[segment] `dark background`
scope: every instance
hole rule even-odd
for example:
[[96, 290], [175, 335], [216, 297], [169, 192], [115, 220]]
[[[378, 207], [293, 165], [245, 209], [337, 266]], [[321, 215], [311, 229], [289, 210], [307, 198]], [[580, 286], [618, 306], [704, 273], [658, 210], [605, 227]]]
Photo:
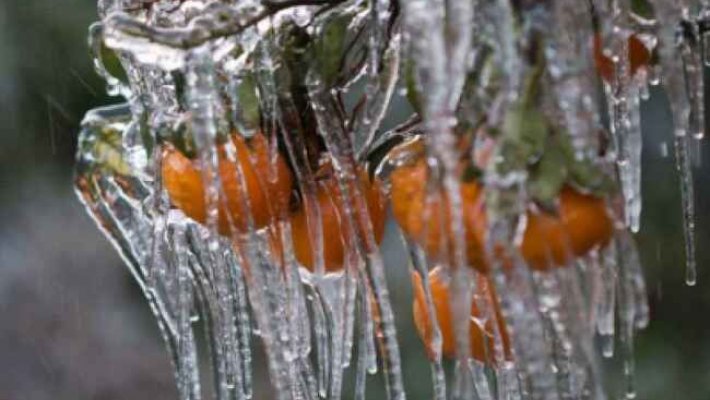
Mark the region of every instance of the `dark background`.
[[[0, 0], [0, 400], [171, 399], [177, 398], [168, 359], [146, 304], [118, 257], [91, 222], [72, 192], [71, 177], [78, 125], [86, 109], [116, 101], [104, 95], [104, 85], [93, 72], [86, 44], [87, 27], [96, 17], [94, 0]], [[707, 220], [710, 202], [708, 163], [701, 163], [696, 175], [699, 284], [693, 288], [685, 286], [678, 183], [671, 149], [669, 157], [662, 157], [661, 143], [670, 143], [669, 116], [663, 95], [655, 91], [653, 100], [644, 104], [643, 220], [641, 233], [637, 235], [649, 288], [652, 316], [651, 327], [637, 336], [638, 399], [710, 399], [710, 296], [707, 267], [709, 257]], [[410, 321], [411, 295], [403, 264], [398, 259], [395, 230], [389, 227], [384, 254], [396, 268], [390, 276], [402, 345], [405, 376], [411, 399], [429, 399], [428, 371]], [[611, 381], [620, 375], [618, 363], [605, 363]], [[698, 151], [708, 157], [706, 142]], [[382, 384], [376, 377], [371, 386]]]

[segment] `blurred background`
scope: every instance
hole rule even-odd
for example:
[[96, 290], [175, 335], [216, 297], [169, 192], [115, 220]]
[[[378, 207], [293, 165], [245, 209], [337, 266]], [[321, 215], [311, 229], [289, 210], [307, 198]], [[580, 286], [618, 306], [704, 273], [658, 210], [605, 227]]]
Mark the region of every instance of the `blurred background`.
[[[117, 101], [106, 96], [103, 83], [93, 72], [86, 44], [87, 26], [96, 19], [95, 0], [0, 0], [0, 316], [0, 400], [176, 399], [172, 372], [157, 329], [142, 296], [116, 254], [90, 220], [73, 193], [71, 178], [78, 126], [85, 110]], [[652, 317], [650, 328], [638, 334], [636, 351], [638, 399], [710, 399], [710, 292], [709, 255], [710, 183], [707, 141], [697, 149], [699, 163], [696, 175], [698, 266], [698, 285], [692, 288], [685, 285], [679, 193], [670, 140], [669, 114], [663, 95], [655, 91], [651, 101], [644, 103], [643, 230], [637, 235], [649, 289]], [[390, 269], [390, 282], [395, 304], [406, 380], [411, 399], [430, 399], [429, 371], [411, 321], [411, 295], [405, 267]], [[390, 225], [384, 246], [386, 259], [397, 268], [397, 232]], [[622, 373], [617, 362], [604, 362], [611, 382]], [[379, 378], [372, 378], [370, 398], [380, 398]], [[258, 359], [257, 382], [266, 387], [263, 363]], [[258, 390], [255, 399], [268, 399], [268, 391]]]

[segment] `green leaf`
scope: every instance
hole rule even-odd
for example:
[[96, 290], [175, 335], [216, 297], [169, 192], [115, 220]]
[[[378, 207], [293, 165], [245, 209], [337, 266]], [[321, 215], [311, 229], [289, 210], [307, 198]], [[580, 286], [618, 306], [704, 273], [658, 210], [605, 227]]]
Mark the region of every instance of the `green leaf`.
[[493, 62], [493, 50], [487, 46], [483, 46], [478, 52], [473, 66], [467, 75], [465, 80], [465, 84], [456, 112], [456, 118], [460, 121], [466, 121], [473, 125], [478, 125], [479, 121], [484, 120], [489, 112], [490, 105], [494, 102], [501, 90], [500, 85], [503, 78], [502, 73], [497, 64]]
[[511, 105], [507, 112], [502, 125], [502, 140], [500, 148], [501, 163], [499, 167], [499, 172], [507, 172], [524, 169], [542, 154], [549, 131], [549, 127], [543, 114], [537, 110], [524, 107], [521, 103]]
[[115, 51], [109, 48], [102, 41], [100, 52], [101, 63], [102, 63], [106, 71], [113, 77], [117, 79], [124, 84], [128, 84], [128, 78], [126, 72], [123, 67], [118, 56]]
[[568, 168], [570, 172], [570, 177], [569, 181], [576, 186], [585, 189], [591, 193], [596, 195], [601, 196], [613, 191], [615, 185], [612, 180], [595, 165], [591, 162], [587, 160], [576, 160], [568, 165]]
[[244, 123], [246, 129], [257, 129], [260, 125], [260, 119], [261, 119], [259, 98], [257, 92], [257, 82], [252, 74], [246, 74], [242, 76], [237, 95], [239, 102], [240, 117], [239, 120]]
[[636, 14], [645, 18], [653, 18], [654, 14], [653, 6], [646, 0], [631, 0], [631, 10]]
[[550, 138], [549, 143], [539, 161], [533, 167], [528, 182], [528, 192], [536, 202], [540, 203], [547, 209], [553, 209], [555, 201], [562, 187], [568, 178], [567, 159], [563, 149], [558, 144], [556, 139]]
[[325, 21], [322, 27], [322, 32], [313, 43], [312, 53], [314, 64], [325, 87], [332, 87], [337, 81], [341, 70], [341, 66], [345, 51], [346, 36], [348, 32], [348, 27], [353, 17], [353, 13], [337, 13]]
[[151, 135], [151, 131], [148, 122], [148, 112], [143, 112], [139, 118], [139, 123], [138, 127], [142, 142], [145, 148], [146, 154], [150, 155], [153, 153], [154, 145], [155, 145], [153, 136]]
[[185, 96], [186, 90], [186, 82], [184, 74], [176, 71], [172, 71], [171, 74], [175, 88], [176, 96], [179, 104], [183, 105], [186, 104], [186, 100]]
[[418, 88], [415, 75], [415, 61], [409, 57], [405, 62], [404, 69], [404, 77], [406, 89], [406, 96], [410, 104], [417, 114], [422, 115], [421, 97], [418, 92]]
[[557, 145], [563, 153], [565, 157], [567, 168], [569, 172], [568, 183], [596, 195], [602, 196], [614, 190], [614, 182], [602, 170], [589, 159], [578, 159], [576, 156], [568, 134], [558, 134]]

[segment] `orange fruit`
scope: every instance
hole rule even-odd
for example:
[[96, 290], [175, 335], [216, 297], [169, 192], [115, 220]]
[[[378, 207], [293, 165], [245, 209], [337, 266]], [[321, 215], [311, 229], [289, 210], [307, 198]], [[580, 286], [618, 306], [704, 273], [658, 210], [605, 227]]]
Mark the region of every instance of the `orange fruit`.
[[[528, 211], [526, 228], [520, 250], [523, 257], [533, 269], [545, 270], [554, 265], [565, 266], [571, 257], [584, 255], [595, 247], [607, 244], [613, 232], [613, 223], [607, 212], [604, 199], [579, 192], [566, 185], [560, 193], [558, 215]], [[444, 192], [433, 196], [427, 193], [428, 170], [423, 157], [394, 169], [390, 176], [391, 186], [391, 201], [394, 218], [408, 237], [423, 247], [428, 256], [436, 261], [452, 261], [440, 259], [446, 254], [453, 255], [453, 234], [449, 227], [451, 222], [449, 202]], [[483, 190], [476, 181], [461, 181], [460, 194], [462, 201], [462, 214], [465, 233], [467, 263], [485, 273], [489, 268], [489, 258], [484, 250], [487, 227]]]
[[[635, 75], [639, 68], [646, 66], [651, 63], [651, 53], [642, 41], [635, 35], [631, 35], [628, 39], [628, 55], [630, 66], [630, 76]], [[601, 38], [601, 34], [595, 34], [593, 42], [593, 50], [596, 68], [601, 77], [607, 82], [613, 81], [615, 73], [615, 69], [613, 61], [603, 53]]]
[[[479, 293], [485, 293], [486, 299], [493, 307], [493, 315], [487, 316], [485, 322], [480, 321], [483, 317], [477, 301], [472, 301], [470, 324], [470, 339], [471, 356], [479, 361], [490, 362], [494, 353], [495, 335], [494, 330], [497, 326], [506, 358], [510, 358], [510, 345], [508, 333], [501, 315], [500, 306], [493, 290], [493, 286], [483, 275], [479, 275], [478, 285]], [[433, 304], [441, 334], [441, 350], [444, 357], [452, 358], [456, 356], [456, 344], [453, 318], [450, 306], [448, 283], [444, 281], [442, 268], [438, 267], [429, 272], [428, 276]], [[433, 338], [433, 325], [426, 306], [426, 299], [423, 285], [419, 274], [413, 273], [414, 293], [413, 312], [415, 325], [418, 332], [425, 345], [430, 358], [433, 358], [434, 353], [431, 342]]]
[[[421, 245], [429, 256], [436, 258], [446, 253], [453, 254], [453, 233], [450, 229], [451, 219], [449, 202], [447, 196], [443, 193], [438, 193], [439, 196], [429, 196], [426, 189], [428, 174], [426, 163], [421, 159], [412, 164], [400, 166], [390, 175], [391, 189], [391, 201], [394, 218], [409, 237]], [[465, 229], [466, 252], [469, 263], [475, 266], [481, 266], [485, 263], [481, 243], [475, 236], [474, 221], [483, 218], [483, 204], [479, 185], [475, 182], [460, 182], [460, 193], [463, 206], [462, 211]], [[448, 251], [443, 247], [448, 245]], [[446, 235], [441, 234], [446, 230]]]
[[[236, 149], [237, 162], [243, 175], [252, 218], [256, 229], [263, 227], [287, 211], [292, 188], [291, 174], [286, 162], [280, 154], [276, 154], [275, 160], [271, 160], [272, 156], [267, 139], [260, 133], [248, 140], [234, 133], [230, 138]], [[190, 159], [172, 146], [168, 145], [163, 148], [162, 171], [163, 184], [174, 206], [180, 209], [189, 217], [200, 223], [205, 223], [207, 215], [205, 193], [205, 185], [202, 179], [199, 163]], [[226, 196], [226, 208], [224, 199], [220, 196], [218, 208], [218, 229], [220, 234], [227, 235], [231, 233], [230, 220], [238, 233], [246, 230], [247, 220], [242, 211], [243, 194], [236, 163], [228, 160], [224, 143], [218, 147], [218, 172], [222, 187], [222, 195]]]
[[[330, 163], [326, 163], [320, 167], [316, 175], [316, 197], [322, 220], [323, 247], [325, 267], [330, 272], [340, 270], [344, 264], [346, 246], [351, 244], [353, 240], [348, 238], [343, 224], [346, 217], [343, 201], [337, 196], [338, 190], [338, 183]], [[371, 180], [362, 168], [358, 172], [362, 189], [376, 242], [380, 243], [383, 235], [385, 222], [385, 200], [381, 189], [381, 185], [377, 179]], [[312, 240], [308, 228], [305, 202], [291, 217], [293, 243], [296, 259], [305, 267], [312, 270], [315, 263], [313, 255]], [[363, 224], [359, 224], [356, 234], [362, 234], [365, 230]]]
[[521, 247], [522, 256], [532, 268], [540, 270], [548, 269], [552, 265], [565, 266], [572, 256], [581, 256], [586, 254], [594, 248], [608, 243], [613, 233], [613, 223], [607, 211], [606, 205], [603, 199], [590, 195], [580, 193], [566, 185], [560, 193], [558, 215], [554, 216], [543, 212], [536, 213], [528, 212], [528, 220]]

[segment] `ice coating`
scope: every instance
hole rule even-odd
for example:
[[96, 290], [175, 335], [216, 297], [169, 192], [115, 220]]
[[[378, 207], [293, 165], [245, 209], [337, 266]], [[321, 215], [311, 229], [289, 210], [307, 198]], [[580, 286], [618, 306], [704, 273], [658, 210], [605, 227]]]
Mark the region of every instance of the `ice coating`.
[[[435, 266], [442, 269], [450, 296], [455, 357], [447, 360], [442, 350], [446, 329], [435, 322], [428, 347], [434, 399], [613, 399], [601, 379], [599, 357], [621, 357], [626, 385], [623, 396], [634, 398], [633, 335], [648, 324], [649, 314], [642, 271], [631, 233], [641, 229], [641, 102], [648, 98], [648, 84], [663, 83], [674, 119], [673, 141], [680, 180], [688, 284], [696, 283], [692, 149], [704, 135], [703, 69], [710, 5], [705, 1], [652, 0], [648, 10], [629, 0], [593, 0], [589, 2], [481, 0], [246, 0], [99, 0], [100, 21], [90, 28], [90, 45], [98, 74], [106, 80], [108, 93], [125, 98], [126, 104], [93, 110], [86, 114], [79, 140], [75, 186], [88, 211], [125, 260], [155, 315], [172, 360], [180, 399], [253, 399], [252, 343], [256, 337], [263, 344], [275, 399], [335, 399], [348, 397], [343, 384], [352, 373], [355, 399], [366, 399], [369, 374], [383, 374], [387, 399], [418, 398], [407, 392], [390, 293], [396, 287], [385, 280], [385, 268], [406, 268], [385, 264], [379, 247], [377, 214], [361, 174], [373, 171], [384, 184], [398, 161], [381, 152], [404, 139], [423, 134], [427, 203], [446, 202], [450, 217], [440, 223], [442, 254], [436, 257], [402, 229], [411, 272], [422, 284], [425, 311], [432, 317], [438, 312], [427, 275]], [[618, 219], [613, 236], [580, 257], [573, 254], [573, 242], [563, 244], [568, 259], [538, 270], [520, 248], [533, 214], [555, 211], [562, 184], [603, 197]], [[205, 205], [203, 221], [176, 206], [162, 175], [165, 147], [172, 146], [191, 161], [202, 185], [196, 200]], [[471, 237], [465, 209], [472, 206], [461, 192], [472, 174], [482, 188], [486, 219], [481, 245], [489, 271], [476, 270], [468, 259]], [[253, 217], [259, 201], [252, 191], [278, 185], [278, 157], [284, 157], [294, 183], [285, 207], [270, 204], [266, 226]], [[474, 359], [469, 331], [471, 320], [484, 327], [501, 313], [504, 323], [493, 323], [486, 360]], [[414, 114], [391, 130], [391, 107], [403, 91]], [[630, 53], [632, 36], [657, 55], [658, 64], [637, 65]], [[564, 166], [541, 172], [544, 156], [555, 149], [566, 158]], [[303, 208], [306, 232], [298, 231], [291, 215], [296, 208]], [[304, 235], [310, 262], [300, 259], [295, 235]], [[474, 170], [461, 171], [461, 158], [483, 158]], [[605, 187], [590, 169], [608, 174], [618, 190]], [[264, 137], [265, 164], [249, 142]], [[328, 256], [333, 241], [342, 242], [342, 261]], [[598, 71], [600, 56], [610, 64], [611, 80]], [[337, 234], [331, 234], [332, 206], [336, 209]], [[234, 143], [235, 134], [247, 141], [246, 148]], [[609, 125], [601, 124], [605, 101]], [[204, 332], [206, 345], [195, 338]]]

